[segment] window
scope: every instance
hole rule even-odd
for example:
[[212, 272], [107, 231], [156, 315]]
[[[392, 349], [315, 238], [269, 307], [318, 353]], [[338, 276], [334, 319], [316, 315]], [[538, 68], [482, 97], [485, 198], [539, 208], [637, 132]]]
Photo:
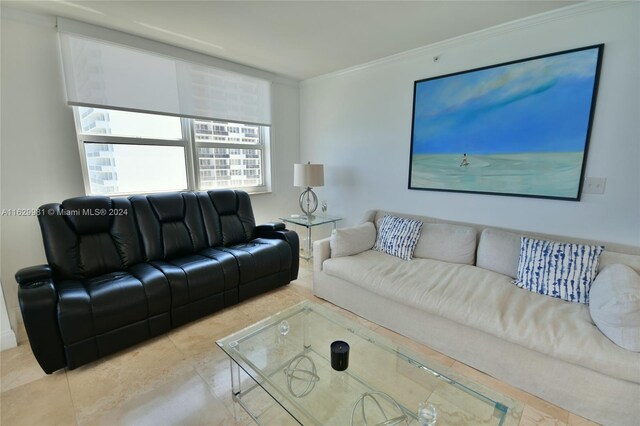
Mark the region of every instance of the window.
[[[74, 107], [74, 111], [87, 194], [110, 195], [185, 190], [205, 190], [215, 188], [240, 188], [249, 192], [263, 192], [269, 190], [266, 162], [269, 144], [269, 127], [132, 112], [85, 107]], [[229, 132], [243, 138], [229, 137]]]
[[[200, 169], [198, 176], [198, 187], [203, 190], [224, 187], [237, 187], [242, 188], [261, 187], [265, 186], [265, 161], [268, 144], [269, 128], [265, 126], [254, 126], [236, 123], [222, 123], [214, 121], [193, 120], [193, 128], [196, 152], [196, 156], [200, 162], [207, 158], [214, 158], [211, 168], [217, 171], [211, 175], [203, 173], [205, 169]], [[218, 132], [219, 136], [212, 141], [202, 139], [200, 131], [204, 128], [212, 128], [214, 132]], [[246, 136], [240, 139], [238, 135]]]

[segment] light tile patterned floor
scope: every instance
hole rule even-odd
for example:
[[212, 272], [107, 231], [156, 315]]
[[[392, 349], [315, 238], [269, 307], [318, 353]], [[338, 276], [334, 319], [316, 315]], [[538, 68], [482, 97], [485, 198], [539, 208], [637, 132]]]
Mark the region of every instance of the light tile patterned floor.
[[[593, 423], [520, 390], [512, 387], [444, 355], [314, 297], [312, 291], [312, 265], [302, 260], [299, 279], [288, 286], [209, 316], [112, 356], [71, 371], [61, 371], [47, 376], [42, 372], [23, 338], [19, 347], [0, 353], [0, 422], [3, 426], [24, 425], [63, 425], [176, 424], [246, 425], [252, 423], [251, 419], [232, 402], [229, 379], [229, 359], [215, 344], [215, 340], [304, 299], [311, 299], [324, 304], [405, 345], [429, 358], [452, 367], [473, 379], [514, 398], [526, 405], [520, 425], [554, 425], [585, 426]], [[264, 397], [261, 422], [277, 425], [289, 424], [269, 398]]]

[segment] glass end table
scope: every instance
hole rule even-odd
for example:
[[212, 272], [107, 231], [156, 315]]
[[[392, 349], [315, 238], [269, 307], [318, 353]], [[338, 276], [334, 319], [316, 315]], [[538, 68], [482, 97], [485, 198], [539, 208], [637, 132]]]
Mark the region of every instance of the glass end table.
[[323, 215], [313, 215], [309, 216], [302, 214], [293, 214], [293, 215], [281, 217], [279, 219], [286, 223], [292, 224], [305, 227], [307, 232], [306, 254], [299, 257], [309, 261], [313, 256], [312, 249], [311, 232], [311, 228], [317, 226], [328, 224], [332, 224], [334, 231], [337, 227], [337, 222], [343, 218]]

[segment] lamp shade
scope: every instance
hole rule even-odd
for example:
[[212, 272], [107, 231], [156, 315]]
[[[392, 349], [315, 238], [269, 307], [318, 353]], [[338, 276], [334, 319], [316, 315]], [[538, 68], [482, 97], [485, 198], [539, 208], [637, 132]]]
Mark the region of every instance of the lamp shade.
[[299, 187], [319, 187], [324, 186], [324, 172], [322, 164], [309, 164], [294, 164], [294, 186]]

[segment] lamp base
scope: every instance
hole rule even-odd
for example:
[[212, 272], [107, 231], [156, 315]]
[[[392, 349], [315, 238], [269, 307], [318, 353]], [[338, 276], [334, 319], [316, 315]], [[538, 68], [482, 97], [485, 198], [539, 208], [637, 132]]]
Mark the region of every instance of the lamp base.
[[302, 211], [309, 219], [313, 218], [313, 214], [316, 210], [318, 206], [318, 200], [316, 194], [312, 191], [311, 187], [307, 187], [306, 190], [301, 193], [299, 200], [299, 204]]

